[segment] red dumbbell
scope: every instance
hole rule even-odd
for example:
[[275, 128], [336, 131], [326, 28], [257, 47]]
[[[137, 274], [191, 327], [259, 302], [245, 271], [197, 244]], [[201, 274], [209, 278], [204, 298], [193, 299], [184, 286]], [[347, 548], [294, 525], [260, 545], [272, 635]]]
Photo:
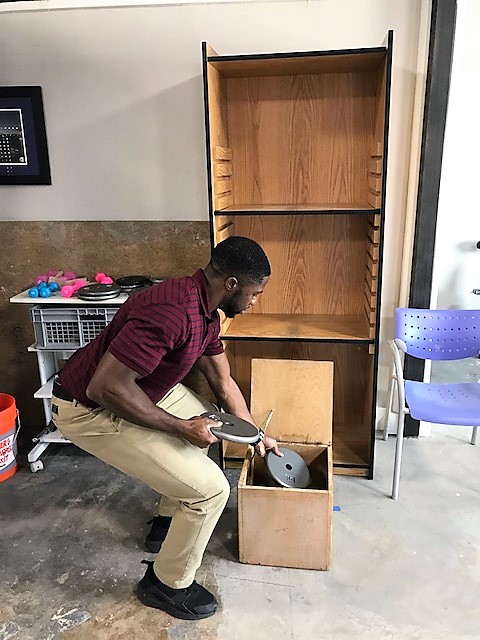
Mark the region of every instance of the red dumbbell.
[[61, 295], [66, 298], [70, 298], [77, 290], [84, 286], [86, 286], [87, 282], [85, 279], [79, 279], [72, 285], [66, 285], [62, 287], [61, 291]]
[[105, 273], [100, 272], [96, 274], [95, 279], [96, 282], [102, 284], [111, 284], [113, 283], [113, 279], [105, 274]]

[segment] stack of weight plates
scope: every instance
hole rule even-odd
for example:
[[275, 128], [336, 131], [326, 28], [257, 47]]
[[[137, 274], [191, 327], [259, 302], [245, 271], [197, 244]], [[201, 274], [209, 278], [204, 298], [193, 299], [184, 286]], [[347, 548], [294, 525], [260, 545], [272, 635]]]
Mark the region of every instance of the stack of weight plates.
[[152, 282], [150, 278], [146, 276], [136, 275], [130, 276], [121, 277], [116, 280], [117, 285], [120, 287], [122, 292], [130, 294], [135, 292], [147, 286], [151, 286]]
[[106, 301], [115, 298], [121, 294], [121, 288], [116, 284], [91, 284], [80, 288], [78, 291], [78, 296], [80, 299], [92, 301]]

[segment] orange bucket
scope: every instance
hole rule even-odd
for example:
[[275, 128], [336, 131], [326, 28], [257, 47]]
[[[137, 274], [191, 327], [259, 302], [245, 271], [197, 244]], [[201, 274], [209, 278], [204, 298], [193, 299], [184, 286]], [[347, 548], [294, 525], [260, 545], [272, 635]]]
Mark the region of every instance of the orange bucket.
[[18, 433], [17, 424], [18, 413], [16, 408], [15, 399], [11, 395], [0, 393], [0, 483], [14, 475], [17, 469], [16, 454], [16, 438]]

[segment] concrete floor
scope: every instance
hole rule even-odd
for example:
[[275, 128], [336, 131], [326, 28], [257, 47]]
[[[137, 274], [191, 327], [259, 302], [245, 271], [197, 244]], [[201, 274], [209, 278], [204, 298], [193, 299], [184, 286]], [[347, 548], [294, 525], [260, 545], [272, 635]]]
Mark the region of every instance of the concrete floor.
[[476, 382], [480, 380], [480, 357], [471, 357], [460, 360], [448, 361], [432, 361], [431, 370], [431, 382], [439, 383], [472, 382]]
[[[468, 445], [468, 429], [435, 431], [433, 438], [406, 440], [399, 502], [389, 500], [395, 438], [377, 442], [375, 480], [335, 476], [335, 504], [342, 509], [334, 512], [333, 563], [329, 573], [243, 565], [237, 561], [236, 495], [234, 491], [210, 543], [197, 579], [216, 594], [221, 605], [216, 615], [200, 622], [180, 621], [142, 605], [132, 593], [145, 568], [139, 561], [152, 556], [141, 549], [156, 499], [154, 492], [70, 445], [52, 447], [44, 454], [45, 470], [33, 475], [25, 465], [13, 478], [0, 485], [1, 549], [0, 640], [154, 640], [257, 640], [383, 639], [431, 640], [480, 638], [480, 448]], [[237, 472], [228, 472], [234, 486]]]

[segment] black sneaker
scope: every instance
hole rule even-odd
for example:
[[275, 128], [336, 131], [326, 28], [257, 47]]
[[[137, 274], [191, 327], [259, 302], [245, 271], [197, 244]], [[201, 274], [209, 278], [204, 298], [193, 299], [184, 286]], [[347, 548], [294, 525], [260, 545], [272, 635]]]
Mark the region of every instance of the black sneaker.
[[147, 606], [162, 610], [177, 618], [188, 620], [195, 620], [205, 618], [215, 614], [218, 604], [214, 596], [206, 589], [194, 581], [189, 587], [181, 589], [173, 589], [161, 582], [156, 576], [153, 569], [153, 562], [144, 560], [143, 563], [148, 565], [145, 575], [140, 581], [137, 588], [137, 595], [141, 602]]
[[167, 534], [172, 518], [165, 516], [156, 516], [146, 523], [152, 525], [151, 529], [145, 540], [145, 546], [147, 550], [153, 553], [158, 553]]

